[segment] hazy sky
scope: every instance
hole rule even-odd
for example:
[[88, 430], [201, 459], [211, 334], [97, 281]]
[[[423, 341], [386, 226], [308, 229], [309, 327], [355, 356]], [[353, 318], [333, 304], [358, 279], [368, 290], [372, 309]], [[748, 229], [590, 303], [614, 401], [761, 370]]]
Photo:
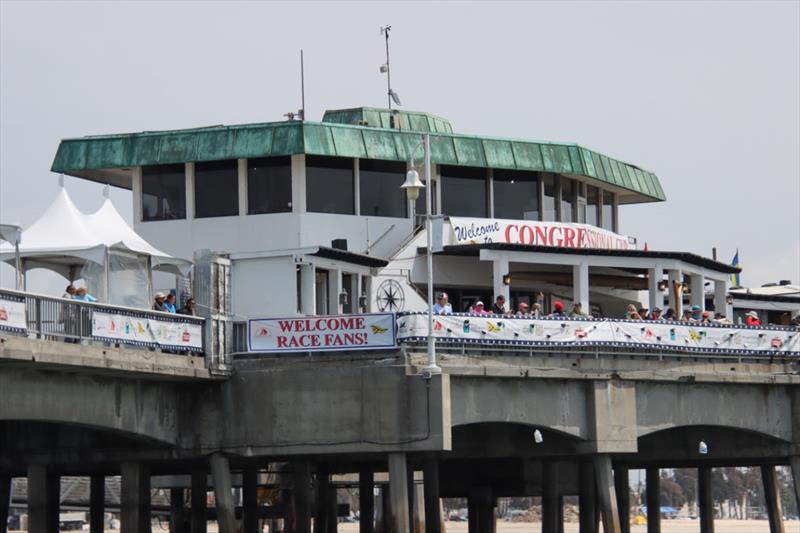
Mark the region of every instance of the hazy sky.
[[[305, 49], [307, 118], [318, 121], [326, 108], [385, 105], [385, 78], [377, 71], [385, 56], [379, 25], [391, 24], [393, 86], [408, 109], [428, 111], [449, 118], [457, 132], [574, 142], [657, 173], [668, 201], [621, 208], [621, 231], [656, 249], [690, 251], [710, 256], [713, 245], [727, 262], [739, 247], [745, 285], [754, 285], [786, 278], [800, 283], [800, 2], [563, 2], [385, 3], [43, 2], [0, 1], [0, 222], [29, 225], [56, 196], [58, 179], [49, 170], [60, 139], [84, 135], [282, 120], [282, 114], [300, 107], [298, 49]], [[102, 204], [102, 186], [68, 177], [66, 186], [80, 208], [89, 212]], [[115, 189], [111, 197], [120, 211], [130, 219], [130, 193]], [[13, 286], [12, 270], [0, 268], [0, 286]]]

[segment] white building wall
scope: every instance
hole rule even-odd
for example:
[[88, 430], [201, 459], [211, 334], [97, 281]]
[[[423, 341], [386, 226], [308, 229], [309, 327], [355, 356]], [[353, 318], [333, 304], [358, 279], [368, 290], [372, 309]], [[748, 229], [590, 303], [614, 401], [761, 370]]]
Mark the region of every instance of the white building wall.
[[232, 261], [232, 291], [231, 302], [234, 318], [238, 321], [247, 318], [292, 316], [297, 315], [297, 281], [296, 266], [292, 256], [282, 256], [256, 259], [240, 259]]

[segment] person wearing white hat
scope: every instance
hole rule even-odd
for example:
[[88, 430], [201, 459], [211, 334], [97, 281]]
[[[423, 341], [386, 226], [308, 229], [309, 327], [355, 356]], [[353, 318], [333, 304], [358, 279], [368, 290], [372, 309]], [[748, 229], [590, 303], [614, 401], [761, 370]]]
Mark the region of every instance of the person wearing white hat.
[[156, 292], [154, 299], [153, 310], [167, 312], [167, 310], [164, 304], [166, 296], [163, 292]]
[[749, 326], [761, 326], [762, 324], [757, 312], [753, 310], [745, 313], [745, 324]]

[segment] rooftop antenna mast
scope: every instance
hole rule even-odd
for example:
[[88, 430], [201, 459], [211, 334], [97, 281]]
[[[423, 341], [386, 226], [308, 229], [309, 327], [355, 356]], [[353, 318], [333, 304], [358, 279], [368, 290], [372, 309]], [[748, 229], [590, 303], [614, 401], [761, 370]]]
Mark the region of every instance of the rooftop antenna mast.
[[305, 101], [304, 78], [304, 62], [303, 51], [301, 48], [300, 53], [301, 81], [301, 108], [298, 113], [300, 120], [305, 120], [305, 108], [306, 110]]
[[387, 92], [388, 106], [391, 111], [392, 105], [393, 101], [398, 106], [402, 105], [398, 96], [391, 88], [390, 69], [389, 40], [389, 33], [391, 29], [391, 25], [389, 25], [380, 28], [381, 34], [385, 36], [386, 57], [386, 61], [380, 68], [380, 72], [387, 74]]

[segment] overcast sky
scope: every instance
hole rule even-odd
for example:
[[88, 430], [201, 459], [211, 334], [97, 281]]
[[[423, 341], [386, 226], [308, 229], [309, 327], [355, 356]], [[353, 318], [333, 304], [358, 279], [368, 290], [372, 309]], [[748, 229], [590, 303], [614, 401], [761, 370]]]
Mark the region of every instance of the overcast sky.
[[[49, 171], [59, 140], [74, 136], [279, 120], [300, 106], [298, 50], [305, 49], [307, 118], [318, 121], [326, 108], [385, 105], [385, 78], [377, 71], [385, 56], [379, 26], [391, 23], [392, 83], [407, 109], [428, 111], [449, 118], [456, 132], [573, 142], [657, 173], [668, 201], [621, 208], [621, 230], [654, 249], [691, 251], [709, 256], [716, 245], [721, 260], [729, 261], [738, 247], [746, 286], [784, 279], [800, 282], [800, 2], [578, 2], [370, 3], [16, 2], [0, 0], [0, 222], [29, 225], [57, 195], [58, 177]], [[68, 177], [66, 186], [81, 210], [92, 211], [102, 204], [102, 186]], [[116, 206], [130, 221], [130, 193], [116, 189], [111, 196]], [[13, 286], [13, 271], [0, 268], [1, 286]]]

